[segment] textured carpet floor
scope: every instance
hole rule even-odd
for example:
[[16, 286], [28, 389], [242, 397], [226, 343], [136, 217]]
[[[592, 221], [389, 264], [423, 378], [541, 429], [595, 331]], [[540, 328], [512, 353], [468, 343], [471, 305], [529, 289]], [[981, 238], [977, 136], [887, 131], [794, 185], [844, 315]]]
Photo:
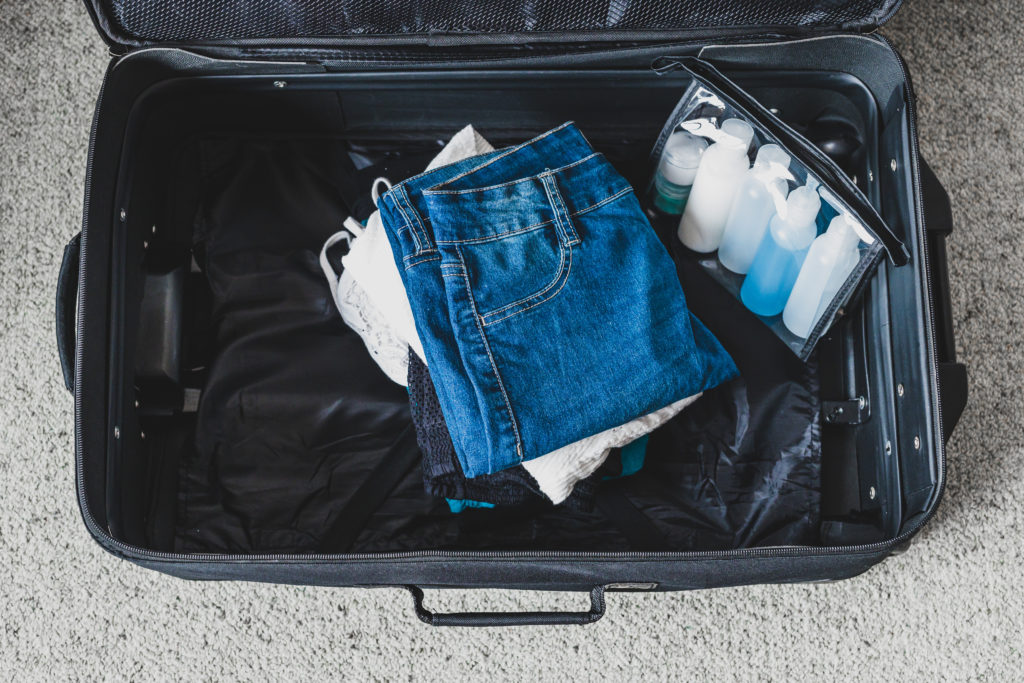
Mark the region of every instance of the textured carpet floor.
[[[1019, 679], [1024, 675], [1024, 593], [1020, 590], [1024, 509], [1024, 412], [1021, 292], [1024, 287], [1024, 70], [1021, 59], [1024, 31], [1013, 0], [962, 2], [911, 0], [885, 30], [909, 60], [919, 94], [923, 151], [952, 193], [957, 230], [949, 245], [958, 352], [971, 373], [971, 402], [949, 446], [949, 483], [942, 510], [910, 550], [857, 578], [836, 584], [738, 588], [691, 594], [609, 596], [607, 618], [593, 627], [507, 630], [431, 630], [414, 619], [408, 594], [399, 590], [310, 589], [269, 585], [188, 583], [135, 567], [101, 551], [84, 530], [73, 496], [72, 402], [61, 386], [53, 339], [53, 290], [63, 244], [79, 227], [88, 128], [107, 55], [79, 1], [0, 2], [0, 555], [0, 675], [5, 679], [306, 679], [316, 677], [459, 679], [469, 677], [579, 680], [607, 676], [688, 679]], [[499, 609], [578, 606], [582, 596], [460, 592], [429, 597], [435, 606]]]

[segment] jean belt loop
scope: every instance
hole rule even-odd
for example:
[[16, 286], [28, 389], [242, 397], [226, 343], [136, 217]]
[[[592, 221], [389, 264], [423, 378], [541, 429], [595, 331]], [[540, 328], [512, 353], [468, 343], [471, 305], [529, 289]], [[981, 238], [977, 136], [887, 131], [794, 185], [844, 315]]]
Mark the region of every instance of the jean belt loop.
[[406, 188], [404, 184], [395, 187], [391, 192], [394, 197], [395, 202], [412, 232], [416, 247], [416, 256], [435, 251], [436, 247], [425, 227], [423, 220], [409, 196]]
[[579, 244], [580, 240], [574, 228], [569, 214], [555, 180], [554, 174], [546, 172], [540, 176], [548, 199], [553, 212], [555, 225], [560, 239], [565, 246], [571, 246]]

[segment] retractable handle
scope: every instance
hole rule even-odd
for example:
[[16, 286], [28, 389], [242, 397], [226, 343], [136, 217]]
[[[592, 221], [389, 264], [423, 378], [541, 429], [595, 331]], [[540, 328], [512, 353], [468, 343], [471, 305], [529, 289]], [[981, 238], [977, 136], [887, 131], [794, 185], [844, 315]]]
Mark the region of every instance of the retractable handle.
[[438, 613], [430, 611], [423, 605], [424, 595], [423, 590], [416, 586], [406, 586], [414, 598], [414, 606], [417, 617], [426, 624], [433, 626], [488, 627], [555, 625], [584, 625], [594, 623], [605, 615], [605, 586], [596, 586], [590, 592], [591, 608], [586, 612], [550, 612], [546, 611], [528, 612], [518, 612]]

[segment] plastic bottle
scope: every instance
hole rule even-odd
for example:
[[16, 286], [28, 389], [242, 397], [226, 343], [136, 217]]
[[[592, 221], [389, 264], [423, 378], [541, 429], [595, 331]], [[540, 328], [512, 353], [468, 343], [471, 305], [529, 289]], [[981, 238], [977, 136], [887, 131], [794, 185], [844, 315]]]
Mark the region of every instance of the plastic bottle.
[[703, 153], [678, 230], [679, 239], [687, 247], [695, 251], [705, 253], [713, 252], [719, 247], [727, 218], [744, 173], [750, 166], [747, 151], [753, 136], [753, 127], [739, 119], [728, 119], [722, 123], [717, 140]]
[[783, 312], [783, 323], [795, 336], [807, 338], [823, 311], [832, 300], [859, 261], [859, 237], [846, 216], [840, 215], [832, 219], [826, 232], [814, 240], [804, 261]]
[[749, 269], [771, 219], [776, 212], [776, 199], [785, 200], [787, 196], [790, 156], [776, 144], [766, 144], [759, 149], [753, 166], [745, 175], [727, 219], [718, 256], [724, 266], [735, 273], [745, 274]]
[[686, 132], [677, 132], [670, 137], [664, 149], [654, 183], [653, 205], [660, 213], [677, 216], [682, 214], [691, 190], [702, 156], [708, 146], [707, 140]]
[[785, 214], [779, 213], [771, 221], [740, 291], [741, 299], [746, 307], [758, 315], [768, 317], [780, 314], [784, 308], [809, 247], [816, 236], [815, 219], [820, 208], [820, 199], [816, 191], [803, 185], [790, 193], [785, 206]]

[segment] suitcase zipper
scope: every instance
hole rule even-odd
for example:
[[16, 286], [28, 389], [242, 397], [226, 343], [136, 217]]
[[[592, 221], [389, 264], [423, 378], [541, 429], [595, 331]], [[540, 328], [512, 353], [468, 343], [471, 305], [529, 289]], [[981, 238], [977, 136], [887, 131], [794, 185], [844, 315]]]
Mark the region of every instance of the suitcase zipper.
[[[314, 563], [337, 564], [352, 562], [383, 562], [413, 559], [458, 559], [483, 561], [513, 559], [646, 560], [737, 559], [752, 557], [800, 557], [866, 554], [897, 548], [910, 540], [936, 514], [937, 504], [933, 504], [930, 509], [905, 531], [891, 540], [848, 546], [781, 546], [713, 551], [659, 552], [504, 551], [456, 551], [434, 550], [381, 553], [325, 554], [242, 554], [182, 553], [155, 551], [125, 544], [109, 535], [99, 524], [89, 507], [85, 490], [82, 451], [81, 384], [78, 380], [75, 389], [75, 431], [76, 489], [82, 514], [92, 534], [110, 552], [126, 558], [164, 562], [199, 563], [209, 562], [242, 563], [258, 562], [304, 564]], [[87, 162], [81, 244], [83, 262], [87, 249], [88, 215], [97, 130], [107, 79], [118, 62], [112, 61], [108, 67], [99, 91], [91, 129]], [[898, 60], [906, 86], [912, 160], [919, 152], [912, 83], [904, 61], [888, 39], [878, 35]], [[922, 239], [926, 239], [919, 170], [912, 162], [912, 178], [915, 190], [915, 207], [920, 223]], [[947, 472], [944, 443], [940, 437], [935, 443], [941, 474], [935, 493], [936, 502], [943, 494]], [[928, 340], [930, 344], [933, 369], [938, 367], [934, 316], [930, 305], [926, 310]], [[941, 396], [938, 391], [937, 371], [932, 373], [932, 393], [938, 426], [942, 424]], [[926, 248], [922, 248], [928, 303], [933, 299], [933, 286]], [[77, 340], [82, 338], [84, 309], [80, 308], [76, 318]], [[76, 343], [75, 360], [76, 368], [82, 367], [82, 343]], [[87, 269], [80, 268], [79, 292], [85, 292]]]

